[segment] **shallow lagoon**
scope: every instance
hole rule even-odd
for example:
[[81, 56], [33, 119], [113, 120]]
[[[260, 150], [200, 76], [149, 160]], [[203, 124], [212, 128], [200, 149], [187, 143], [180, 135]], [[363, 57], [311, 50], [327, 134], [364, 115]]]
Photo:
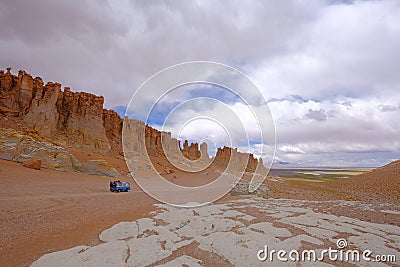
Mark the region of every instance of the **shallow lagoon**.
[[324, 169], [318, 168], [320, 169], [314, 169], [309, 168], [305, 169], [270, 169], [270, 175], [274, 178], [296, 179], [305, 180], [303, 179], [309, 180], [320, 181], [336, 179], [343, 178], [348, 178], [352, 176], [361, 174], [369, 171], [371, 169], [363, 168], [356, 168], [338, 169], [328, 168]]

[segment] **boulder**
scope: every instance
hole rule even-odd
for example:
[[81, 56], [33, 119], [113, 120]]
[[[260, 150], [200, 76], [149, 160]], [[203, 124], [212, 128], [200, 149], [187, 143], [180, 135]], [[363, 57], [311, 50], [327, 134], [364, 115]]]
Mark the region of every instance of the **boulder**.
[[268, 189], [266, 185], [262, 184], [258, 187], [258, 189], [251, 193], [249, 191], [249, 183], [247, 182], [239, 182], [235, 184], [230, 193], [232, 195], [256, 195], [262, 197], [267, 197], [268, 193]]
[[121, 176], [121, 174], [104, 160], [89, 160], [84, 162], [78, 167], [79, 166], [75, 167], [81, 172], [94, 175], [104, 176], [113, 177], [117, 177]]
[[23, 162], [23, 166], [29, 168], [37, 170], [40, 170], [41, 168], [41, 162], [42, 164], [41, 160], [35, 160], [31, 159], [33, 160], [27, 160]]

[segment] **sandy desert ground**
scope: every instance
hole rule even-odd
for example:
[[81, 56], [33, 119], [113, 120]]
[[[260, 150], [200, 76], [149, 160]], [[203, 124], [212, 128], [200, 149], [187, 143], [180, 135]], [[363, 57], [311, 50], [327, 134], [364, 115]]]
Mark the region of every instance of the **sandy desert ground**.
[[[344, 237], [354, 246], [361, 249], [370, 245], [379, 253], [399, 253], [400, 212], [399, 203], [398, 163], [387, 168], [348, 179], [318, 183], [302, 181], [266, 181], [270, 191], [270, 198], [264, 199], [245, 196], [226, 196], [215, 204], [196, 210], [171, 208], [160, 204], [132, 184], [134, 189], [128, 193], [109, 193], [108, 188], [109, 178], [96, 176], [47, 170], [30, 170], [16, 163], [0, 160], [1, 202], [0, 227], [1, 233], [0, 262], [2, 266], [26, 266], [40, 258], [35, 264], [40, 267], [69, 256], [65, 262], [68, 266], [84, 259], [89, 265], [98, 265], [105, 260], [114, 260], [118, 263], [132, 265], [153, 265], [168, 264], [173, 267], [179, 264], [212, 266], [216, 263], [227, 266], [241, 264], [244, 257], [250, 257], [248, 263], [257, 260], [252, 253], [267, 242], [279, 249], [289, 243], [296, 248], [323, 248], [334, 245], [335, 238]], [[156, 248], [153, 257], [140, 257], [149, 254], [144, 250], [147, 246]], [[113, 250], [119, 257], [106, 258]], [[242, 249], [236, 251], [235, 243]], [[56, 252], [71, 249], [66, 252]], [[43, 256], [53, 252], [58, 253]]]
[[0, 230], [1, 235], [0, 254], [0, 266], [26, 266], [42, 254], [82, 244], [95, 244], [99, 242], [97, 236], [100, 231], [121, 221], [142, 217], [155, 208], [151, 205], [156, 202], [143, 192], [134, 187], [131, 193], [111, 194], [108, 189], [109, 178], [96, 176], [47, 170], [35, 170], [23, 168], [20, 164], [1, 160], [0, 165], [0, 184], [1, 189]]

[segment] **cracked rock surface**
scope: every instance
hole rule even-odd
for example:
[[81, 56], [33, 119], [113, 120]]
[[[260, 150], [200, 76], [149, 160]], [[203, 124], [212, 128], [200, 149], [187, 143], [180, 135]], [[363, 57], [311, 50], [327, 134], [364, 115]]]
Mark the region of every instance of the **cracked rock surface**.
[[[197, 208], [179, 208], [157, 203], [158, 211], [150, 213], [149, 217], [130, 222], [121, 222], [102, 232], [99, 237], [104, 243], [96, 246], [79, 246], [66, 250], [44, 255], [32, 264], [32, 266], [267, 266], [283, 266], [278, 260], [261, 262], [257, 257], [257, 252], [267, 245], [269, 249], [290, 251], [295, 250], [299, 251], [313, 249], [318, 253], [327, 248], [338, 249], [336, 242], [340, 237], [346, 239], [348, 243], [344, 249], [371, 250], [374, 255], [396, 255], [397, 263], [384, 263], [360, 261], [355, 264], [359, 266], [391, 266], [399, 263], [400, 239], [400, 226], [367, 222], [353, 216], [352, 210], [362, 210], [366, 212], [375, 212], [386, 211], [398, 212], [397, 207], [389, 204], [376, 205], [345, 201], [332, 201], [322, 202], [281, 199], [266, 199], [255, 197], [249, 197], [238, 200], [234, 200], [219, 204], [213, 204]], [[349, 209], [348, 216], [340, 216], [324, 212], [324, 205]], [[327, 258], [323, 261], [312, 262], [315, 266], [341, 266], [345, 263], [331, 261]], [[298, 266], [298, 262], [288, 261], [284, 266]], [[301, 267], [312, 263], [300, 262]]]

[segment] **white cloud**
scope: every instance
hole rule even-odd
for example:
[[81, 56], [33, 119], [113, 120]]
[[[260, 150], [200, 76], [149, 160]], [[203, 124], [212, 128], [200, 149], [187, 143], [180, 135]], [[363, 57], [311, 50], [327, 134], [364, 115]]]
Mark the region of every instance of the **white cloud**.
[[300, 148], [296, 146], [288, 145], [282, 145], [278, 147], [279, 151], [286, 153], [293, 153], [297, 154], [299, 153], [303, 154], [307, 153]]

